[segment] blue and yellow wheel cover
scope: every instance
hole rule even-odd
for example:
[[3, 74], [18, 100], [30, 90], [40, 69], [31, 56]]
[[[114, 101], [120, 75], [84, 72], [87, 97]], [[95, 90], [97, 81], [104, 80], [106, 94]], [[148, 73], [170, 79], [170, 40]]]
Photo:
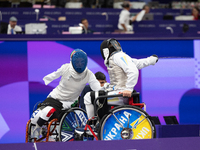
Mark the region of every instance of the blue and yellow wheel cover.
[[[121, 140], [123, 139], [121, 136], [122, 126], [122, 124], [124, 128], [128, 128], [127, 127], [132, 129], [133, 134], [131, 137], [131, 139], [149, 139], [153, 138], [153, 129], [151, 122], [145, 114], [139, 111], [127, 108], [114, 112], [114, 115], [109, 115], [107, 116], [102, 124], [101, 135], [101, 139], [104, 140]], [[115, 114], [116, 118], [114, 116]], [[130, 115], [130, 119], [129, 117]], [[118, 122], [117, 120], [118, 118]]]

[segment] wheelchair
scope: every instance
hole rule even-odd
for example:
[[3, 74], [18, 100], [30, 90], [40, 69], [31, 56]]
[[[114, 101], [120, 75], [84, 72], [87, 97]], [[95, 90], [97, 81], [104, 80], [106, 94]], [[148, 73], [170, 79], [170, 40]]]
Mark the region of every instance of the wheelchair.
[[[120, 140], [129, 139], [133, 140], [134, 139], [150, 139], [156, 137], [156, 133], [155, 126], [150, 116], [146, 112], [146, 105], [139, 102], [139, 92], [134, 92], [129, 100], [129, 104], [127, 105], [112, 107], [102, 118], [98, 117], [98, 110], [103, 107], [103, 103], [99, 103], [99, 100], [102, 99], [107, 100], [107, 98], [116, 97], [121, 97], [123, 94], [113, 95], [103, 95], [96, 98], [94, 102], [95, 113], [95, 117], [88, 119], [86, 113], [83, 109], [77, 108], [72, 108], [63, 112], [61, 119], [54, 119], [49, 122], [45, 124], [47, 131], [42, 137], [36, 140], [31, 138], [31, 124], [29, 119], [26, 129], [26, 142], [38, 142], [45, 141], [47, 142], [52, 140], [48, 140], [53, 137], [55, 140], [53, 141], [60, 141], [62, 142], [82, 140]], [[75, 128], [81, 128], [84, 127], [84, 132], [81, 136], [75, 133]], [[94, 125], [97, 129], [97, 125], [98, 127], [97, 134], [95, 134], [94, 129]], [[86, 133], [90, 130], [90, 134]]]
[[26, 127], [26, 137], [25, 141], [26, 143], [31, 142], [50, 142], [61, 141], [65, 142], [68, 141], [73, 141], [74, 139], [74, 132], [75, 128], [77, 128], [82, 127], [86, 125], [88, 119], [85, 110], [82, 109], [77, 107], [72, 108], [67, 110], [62, 110], [61, 114], [58, 115], [61, 117], [55, 118], [47, 122], [42, 126], [42, 131], [40, 137], [36, 138], [32, 138], [32, 132], [35, 125], [34, 126], [31, 122], [31, 120], [28, 121]]
[[[98, 132], [98, 137], [91, 131], [96, 140], [123, 140], [127, 139], [131, 140], [136, 139], [148, 139], [155, 138], [156, 136], [156, 132], [155, 125], [151, 118], [146, 112], [146, 107], [145, 103], [140, 103], [140, 99], [139, 97], [140, 93], [136, 92], [133, 92], [131, 98], [129, 98], [129, 104], [127, 105], [117, 106], [113, 108], [112, 106], [108, 113], [101, 118], [100, 121]], [[111, 98], [116, 97], [120, 97], [124, 96], [121, 94], [117, 94], [119, 95], [105, 95], [97, 97], [94, 102], [95, 110], [99, 110], [98, 109], [99, 106], [96, 105], [100, 99]], [[94, 112], [96, 112], [95, 116], [98, 116], [97, 111]], [[87, 122], [85, 130], [88, 126], [89, 126]], [[91, 127], [87, 129], [91, 130]]]

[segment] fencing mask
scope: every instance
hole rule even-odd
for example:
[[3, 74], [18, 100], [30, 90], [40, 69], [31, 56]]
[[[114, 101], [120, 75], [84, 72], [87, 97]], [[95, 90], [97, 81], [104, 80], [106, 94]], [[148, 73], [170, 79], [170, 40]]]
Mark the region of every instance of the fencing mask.
[[71, 62], [74, 69], [77, 73], [82, 73], [85, 69], [87, 65], [88, 60], [87, 59], [87, 55], [83, 50], [79, 49], [76, 49], [71, 53], [70, 58]]
[[111, 39], [104, 40], [101, 44], [100, 48], [101, 52], [101, 54], [104, 60], [104, 63], [107, 67], [108, 63], [108, 60], [110, 56], [111, 56], [113, 52], [117, 52], [122, 50], [120, 43], [115, 39], [111, 38]]

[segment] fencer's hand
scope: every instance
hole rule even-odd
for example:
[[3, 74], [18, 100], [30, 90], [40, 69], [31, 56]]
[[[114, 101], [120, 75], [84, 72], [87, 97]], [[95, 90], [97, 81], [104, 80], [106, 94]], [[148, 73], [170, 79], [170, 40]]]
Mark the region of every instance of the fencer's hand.
[[110, 83], [106, 82], [106, 84], [105, 82], [103, 88], [106, 89], [108, 88]]
[[123, 97], [131, 97], [132, 93], [132, 91], [127, 90], [123, 90], [125, 91], [121, 92], [123, 95]]
[[157, 61], [156, 59], [156, 64], [158, 61], [158, 56], [155, 54], [151, 55], [154, 57], [156, 57]]
[[45, 85], [47, 85], [51, 82], [51, 78], [47, 76], [46, 75], [43, 79], [43, 80], [45, 83]]
[[158, 57], [156, 54], [153, 54], [152, 56], [157, 58], [156, 63], [157, 63], [159, 58]]
[[154, 54], [155, 55], [153, 55], [149, 57], [148, 58], [150, 66], [151, 65], [156, 65], [154, 64], [158, 62], [158, 56]]

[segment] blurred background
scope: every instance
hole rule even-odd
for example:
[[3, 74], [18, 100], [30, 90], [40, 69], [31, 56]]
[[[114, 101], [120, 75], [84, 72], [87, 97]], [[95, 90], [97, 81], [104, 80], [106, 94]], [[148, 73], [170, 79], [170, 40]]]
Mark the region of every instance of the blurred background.
[[[123, 8], [122, 5], [124, 1], [122, 0], [53, 0], [0, 0], [0, 13], [1, 29], [0, 31], [3, 35], [3, 31], [5, 27], [9, 22], [10, 17], [14, 16], [17, 20], [17, 25], [21, 27], [22, 34], [47, 34], [51, 35], [75, 33], [79, 29], [75, 29], [72, 27], [81, 27], [80, 23], [84, 25], [85, 29], [89, 29], [93, 32], [88, 32], [89, 35], [90, 33], [97, 34], [116, 34], [121, 33], [118, 27], [119, 15]], [[151, 0], [142, 1], [136, 0], [130, 1], [130, 17], [134, 17], [142, 10], [145, 5], [149, 5], [149, 12], [145, 13], [141, 20], [132, 22], [131, 25], [133, 29], [131, 33], [142, 35], [140, 34], [166, 34], [179, 35], [183, 33], [192, 34], [195, 36], [199, 36], [200, 32], [199, 31], [200, 26], [199, 23], [199, 12], [200, 2], [196, 0], [197, 1], [189, 1], [178, 0], [180, 1], [164, 0], [157, 1]], [[87, 19], [87, 25], [80, 20]], [[71, 26], [73, 31], [68, 30]]]

